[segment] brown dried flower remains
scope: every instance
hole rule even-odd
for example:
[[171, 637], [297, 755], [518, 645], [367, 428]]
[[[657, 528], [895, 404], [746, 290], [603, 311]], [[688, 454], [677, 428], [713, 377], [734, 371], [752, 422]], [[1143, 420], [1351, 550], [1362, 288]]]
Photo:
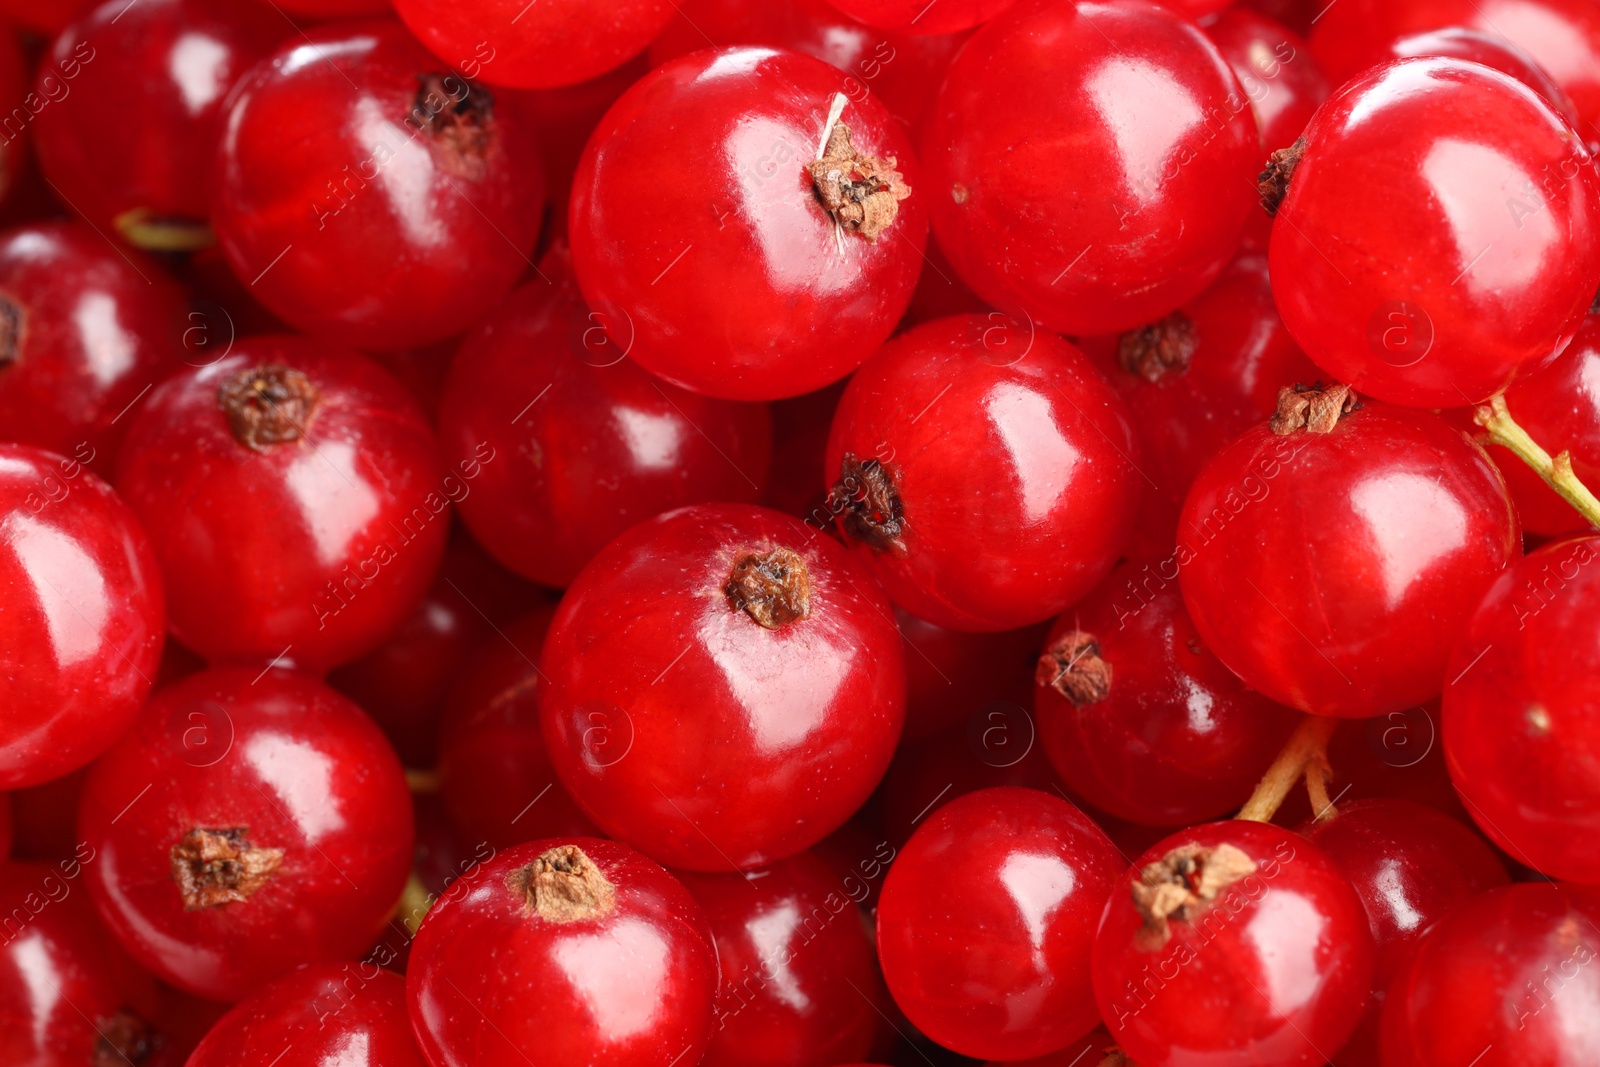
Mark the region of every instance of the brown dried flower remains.
[[248, 826], [214, 829], [196, 828], [189, 830], [170, 851], [171, 874], [182, 895], [186, 911], [195, 911], [247, 900], [270, 880], [281, 866], [285, 853], [281, 848], [257, 848], [247, 838]]
[[1035, 677], [1037, 684], [1049, 687], [1079, 707], [1105, 699], [1111, 689], [1113, 673], [1111, 664], [1101, 657], [1099, 643], [1094, 635], [1080, 631], [1071, 631], [1049, 646], [1041, 655], [1036, 666]]
[[852, 145], [850, 127], [841, 121], [833, 126], [821, 157], [807, 165], [819, 200], [844, 230], [874, 241], [897, 217], [900, 202], [911, 195], [911, 189], [903, 182], [895, 157], [862, 156]]
[[1311, 433], [1324, 434], [1332, 431], [1341, 419], [1357, 407], [1357, 398], [1349, 386], [1337, 384], [1324, 388], [1319, 384], [1309, 387], [1299, 385], [1280, 388], [1276, 411], [1269, 421], [1269, 426], [1274, 434], [1281, 436], [1301, 430]]
[[1242, 850], [1227, 843], [1212, 847], [1190, 844], [1174, 849], [1157, 862], [1146, 865], [1139, 880], [1132, 888], [1132, 899], [1145, 921], [1135, 941], [1140, 949], [1152, 951], [1164, 946], [1171, 936], [1170, 921], [1191, 922], [1215, 901], [1225, 889], [1256, 871], [1258, 864]]
[[765, 629], [776, 630], [787, 624], [808, 618], [810, 614], [811, 579], [803, 558], [789, 548], [777, 547], [764, 553], [753, 551], [743, 553], [734, 563], [722, 591], [733, 610], [742, 611]]
[[507, 889], [522, 899], [528, 912], [553, 923], [567, 923], [602, 918], [615, 907], [616, 889], [582, 849], [575, 845], [561, 845], [543, 852], [531, 863], [510, 873], [506, 880]]

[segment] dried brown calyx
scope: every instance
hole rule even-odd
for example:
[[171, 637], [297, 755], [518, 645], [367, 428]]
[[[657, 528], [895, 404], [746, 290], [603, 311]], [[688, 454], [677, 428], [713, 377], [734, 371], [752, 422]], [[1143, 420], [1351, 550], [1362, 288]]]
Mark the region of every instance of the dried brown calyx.
[[863, 156], [852, 146], [850, 129], [844, 122], [837, 122], [830, 131], [821, 157], [807, 165], [819, 200], [843, 229], [872, 241], [893, 222], [898, 213], [899, 202], [912, 194], [898, 170], [896, 157]]
[[843, 457], [840, 476], [829, 495], [829, 510], [838, 516], [842, 531], [851, 539], [868, 545], [877, 551], [904, 557], [907, 550], [902, 538], [905, 530], [903, 506], [890, 472], [877, 460], [872, 458], [860, 459], [848, 451]]
[[22, 306], [5, 295], [0, 294], [0, 372], [16, 362], [20, 356], [24, 323], [24, 314]]
[[248, 826], [215, 829], [193, 828], [170, 851], [172, 878], [180, 889], [186, 911], [194, 911], [247, 900], [270, 880], [281, 866], [285, 853], [283, 849], [255, 847], [247, 838]]
[[746, 614], [765, 629], [773, 630], [810, 616], [811, 581], [805, 562], [797, 553], [787, 548], [778, 547], [766, 552], [749, 551], [740, 555], [732, 566], [723, 591], [731, 607]]
[[94, 1050], [88, 1062], [89, 1067], [138, 1067], [150, 1061], [163, 1043], [150, 1026], [136, 1014], [126, 1008], [113, 1015], [96, 1020], [95, 1025], [98, 1035]]
[[561, 845], [543, 852], [531, 863], [512, 872], [506, 879], [507, 889], [522, 898], [529, 911], [550, 922], [565, 923], [603, 918], [615, 905], [615, 888], [582, 849], [573, 845]]
[[1146, 865], [1139, 880], [1132, 888], [1132, 900], [1145, 920], [1135, 942], [1140, 949], [1152, 951], [1164, 946], [1171, 936], [1170, 920], [1191, 922], [1210, 905], [1225, 889], [1257, 870], [1255, 861], [1235, 845], [1223, 844], [1217, 846], [1184, 845], [1167, 853], [1160, 861]]
[[1298, 385], [1280, 388], [1276, 411], [1269, 421], [1269, 426], [1273, 433], [1282, 436], [1301, 430], [1321, 434], [1331, 432], [1342, 418], [1357, 407], [1357, 398], [1349, 386], [1340, 384], [1324, 387], [1318, 383], [1309, 387]]
[[1104, 1051], [1103, 1057], [1099, 1062], [1098, 1067], [1137, 1067], [1133, 1060], [1119, 1048], [1114, 1046]]
[[1303, 135], [1292, 146], [1274, 151], [1258, 179], [1258, 190], [1262, 206], [1270, 216], [1275, 216], [1287, 191], [1295, 170], [1302, 158], [1307, 146], [1307, 140]]
[[254, 451], [265, 452], [273, 445], [294, 441], [306, 435], [321, 393], [303, 372], [281, 365], [266, 365], [245, 370], [225, 380], [219, 388], [218, 403], [227, 418], [235, 440]]
[[1119, 340], [1118, 351], [1119, 362], [1124, 369], [1151, 382], [1157, 381], [1170, 372], [1181, 372], [1187, 368], [1197, 346], [1197, 338], [1193, 320], [1178, 310], [1155, 322], [1123, 334]]
[[411, 118], [437, 149], [435, 159], [450, 175], [474, 181], [484, 178], [495, 143], [494, 96], [486, 89], [451, 73], [431, 73], [418, 76], [418, 87]]
[[1112, 665], [1101, 657], [1097, 640], [1092, 634], [1073, 630], [1046, 648], [1037, 662], [1035, 676], [1037, 684], [1050, 687], [1079, 707], [1102, 700], [1110, 693], [1113, 676]]

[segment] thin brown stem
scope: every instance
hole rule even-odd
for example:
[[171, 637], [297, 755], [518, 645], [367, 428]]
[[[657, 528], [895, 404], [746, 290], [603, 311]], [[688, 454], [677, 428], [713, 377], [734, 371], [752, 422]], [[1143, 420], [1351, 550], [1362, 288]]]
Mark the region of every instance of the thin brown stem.
[[1600, 501], [1574, 473], [1569, 452], [1564, 451], [1552, 458], [1512, 417], [1502, 395], [1497, 395], [1477, 408], [1474, 419], [1488, 432], [1489, 440], [1509, 450], [1536, 472], [1552, 489], [1566, 500], [1594, 527], [1600, 528]]
[[1261, 780], [1251, 796], [1236, 818], [1269, 823], [1288, 794], [1306, 773], [1308, 765], [1315, 761], [1326, 767], [1326, 746], [1340, 720], [1308, 714], [1295, 731]]
[[1331, 766], [1327, 760], [1326, 753], [1322, 752], [1313, 757], [1305, 766], [1305, 780], [1314, 820], [1318, 822], [1327, 821], [1337, 816], [1338, 812], [1328, 792], [1328, 781], [1331, 774]]

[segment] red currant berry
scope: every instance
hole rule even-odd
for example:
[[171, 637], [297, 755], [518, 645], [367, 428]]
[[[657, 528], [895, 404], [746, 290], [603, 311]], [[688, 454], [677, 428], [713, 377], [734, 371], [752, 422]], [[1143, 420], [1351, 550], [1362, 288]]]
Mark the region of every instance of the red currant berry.
[[1535, 91], [1576, 130], [1580, 128], [1580, 119], [1574, 106], [1564, 92], [1532, 58], [1505, 38], [1470, 29], [1447, 27], [1442, 29], [1407, 35], [1388, 42], [1366, 65], [1373, 65], [1393, 59], [1432, 56], [1444, 56], [1478, 63], [1509, 75]]
[[1328, 855], [1350, 880], [1365, 908], [1377, 952], [1373, 994], [1365, 1017], [1338, 1057], [1339, 1062], [1377, 1062], [1378, 1018], [1389, 983], [1410, 950], [1430, 924], [1470, 898], [1509, 881], [1504, 865], [1481, 837], [1456, 820], [1422, 804], [1397, 799], [1359, 799], [1339, 806], [1336, 813], [1302, 827], [1302, 832]]
[[527, 89], [575, 85], [614, 69], [642, 51], [669, 20], [676, 4], [653, 0], [544, 0], [532, 6], [523, 0], [394, 0], [395, 10], [418, 39], [448, 65], [491, 84]]
[[1589, 836], [1600, 831], [1600, 781], [1591, 769], [1600, 757], [1600, 731], [1597, 727], [1595, 662], [1600, 646], [1593, 620], [1600, 604], [1600, 537], [1588, 536], [1548, 545], [1514, 565], [1491, 586], [1452, 654], [1444, 693], [1442, 735], [1451, 775], [1472, 816], [1486, 834], [1514, 858], [1554, 878], [1600, 884], [1600, 862]]
[[393, 348], [436, 341], [463, 331], [493, 307], [525, 271], [540, 227], [543, 198], [542, 164], [519, 110], [456, 73], [424, 50], [397, 24], [333, 25], [294, 37], [244, 79], [233, 94], [217, 163], [214, 219], [219, 239], [236, 273], [267, 308], [298, 328], [368, 348]]
[[1388, 57], [1383, 51], [1403, 36], [1458, 27], [1477, 31], [1502, 44], [1523, 52], [1559, 84], [1587, 123], [1600, 120], [1600, 10], [1588, 0], [1409, 0], [1405, 4], [1384, 0], [1342, 0], [1337, 9], [1325, 6], [1317, 18], [1311, 42], [1318, 60], [1335, 82], [1342, 82]]
[[1012, 1060], [1041, 1055], [1087, 1033], [1098, 1021], [1089, 979], [1089, 957], [1100, 913], [1123, 865], [1112, 843], [1090, 818], [1066, 801], [1033, 789], [997, 788], [971, 793], [942, 807], [912, 836], [887, 875], [877, 913], [878, 952], [889, 989], [909, 1020], [934, 1041], [966, 1056]]
[[235, 1006], [215, 1025], [186, 1062], [185, 1067], [227, 1067], [255, 1063], [287, 1067], [427, 1067], [413, 1039], [406, 1015], [405, 979], [370, 963], [315, 963], [284, 976]]
[[80, 462], [24, 445], [0, 444], [0, 589], [6, 590], [0, 625], [0, 786], [9, 790], [49, 781], [93, 760], [133, 721], [150, 688], [161, 656], [165, 627], [163, 596], [156, 555], [130, 509]]
[[470, 490], [470, 471], [444, 477], [426, 419], [401, 386], [375, 364], [353, 352], [294, 336], [251, 338], [215, 364], [174, 377], [150, 395], [130, 431], [119, 469], [118, 486], [150, 531], [166, 580], [173, 636], [214, 662], [285, 660], [315, 669], [345, 662], [377, 646], [420, 600], [435, 572], [447, 538], [449, 499]]
[[1005, 700], [1021, 706], [1031, 700], [1030, 682], [1045, 631], [1043, 625], [1008, 631], [973, 633], [952, 630], [922, 621], [897, 608], [896, 619], [902, 638], [908, 685], [904, 741], [911, 742], [926, 740], [966, 725], [989, 704]]
[[1318, 0], [1236, 0], [1236, 6], [1241, 9], [1258, 12], [1304, 37], [1310, 34], [1315, 17], [1323, 6]]
[[1501, 478], [1480, 447], [1435, 415], [1377, 404], [1351, 409], [1355, 397], [1343, 386], [1324, 391], [1285, 390], [1278, 414], [1225, 449], [1203, 469], [1185, 504], [1175, 556], [1185, 602], [1203, 642], [1250, 687], [1283, 704], [1318, 714], [1361, 718], [1404, 709], [1438, 695], [1446, 662], [1489, 583], [1521, 553], [1518, 526]]
[[717, 1007], [718, 1025], [700, 1067], [743, 1067], [758, 1062], [777, 1067], [824, 1067], [869, 1055], [881, 1024], [878, 1006], [869, 997], [881, 989], [876, 960], [858, 906], [829, 864], [805, 851], [764, 870], [748, 873], [680, 874], [684, 886], [701, 906], [715, 938], [722, 978]]
[[1287, 739], [1299, 717], [1249, 689], [1203, 645], [1184, 607], [1176, 582], [1139, 580], [1137, 569], [1126, 565], [1055, 623], [1038, 659], [1034, 705], [1040, 738], [1057, 774], [1086, 801], [1120, 818], [1155, 826], [1188, 825], [1225, 814], [1241, 806]]
[[898, 634], [887, 602], [864, 570], [837, 544], [788, 515], [748, 506], [700, 504], [636, 526], [597, 555], [568, 590], [547, 636], [541, 658], [541, 723], [556, 772], [583, 809], [609, 834], [677, 867], [707, 871], [763, 865], [803, 850], [833, 831], [861, 806], [889, 762], [901, 729], [905, 686]]
[[1178, 14], [1141, 0], [1021, 4], [979, 30], [952, 63], [923, 136], [926, 179], [938, 240], [964, 281], [993, 305], [1035, 318], [1050, 329], [1077, 335], [1109, 333], [1135, 327], [1167, 314], [1203, 290], [1233, 256], [1252, 205], [1251, 184], [1260, 164], [1260, 141], [1252, 111], [1227, 63], [1199, 29]]
[[[17, 35], [10, 25], [0, 23], [0, 94], [4, 94], [0, 99], [22, 101], [27, 92], [29, 76], [32, 72], [30, 61], [24, 54]], [[13, 194], [29, 172], [27, 166], [29, 156], [25, 141], [17, 139], [21, 129], [16, 126], [6, 126], [7, 140], [0, 147], [0, 205], [10, 205], [18, 199]], [[0, 18], [9, 15], [7, 2], [0, 2]], [[37, 0], [11, 0], [11, 2], [37, 3]], [[58, 82], [51, 86], [59, 93]]]
[[764, 406], [704, 398], [655, 379], [626, 358], [583, 305], [561, 255], [546, 256], [542, 270], [549, 280], [532, 282], [512, 294], [464, 343], [447, 377], [440, 419], [441, 447], [448, 462], [467, 465], [495, 455], [460, 504], [463, 518], [481, 543], [506, 566], [545, 585], [565, 587], [596, 552], [633, 524], [682, 505], [720, 500], [754, 502], [766, 477], [771, 449], [770, 418]]
[[[63, 29], [41, 63], [35, 94], [51, 102], [39, 111], [33, 127], [42, 169], [58, 197], [100, 230], [115, 232], [134, 245], [164, 251], [191, 250], [211, 243], [209, 170], [221, 135], [227, 97], [236, 82], [293, 29], [271, 8], [253, 3], [218, 3], [213, 0], [153, 0], [130, 7], [122, 0], [104, 0]], [[130, 89], [137, 89], [137, 121], [130, 121]]]
[[869, 97], [849, 104], [832, 124], [830, 107], [843, 100], [839, 70], [811, 57], [765, 48], [697, 52], [665, 64], [625, 93], [594, 133], [575, 180], [570, 212], [573, 262], [583, 294], [615, 344], [647, 370], [695, 392], [734, 399], [770, 399], [804, 394], [848, 374], [888, 335], [910, 300], [921, 267], [926, 225], [909, 140], [881, 103]]
[[938, 3], [929, 3], [924, 0], [828, 0], [838, 9], [870, 26], [907, 34], [947, 34], [969, 29], [993, 17], [1013, 5], [1017, 0], [944, 0]]
[[1459, 59], [1407, 59], [1376, 67], [1346, 85], [1319, 110], [1300, 144], [1276, 154], [1262, 184], [1269, 203], [1281, 196], [1271, 242], [1272, 285], [1284, 320], [1313, 362], [1367, 396], [1421, 407], [1448, 407], [1481, 401], [1550, 361], [1572, 339], [1600, 285], [1600, 180], [1581, 141], [1535, 92], [1506, 75]]
[[42, 33], [54, 34], [67, 24], [80, 9], [87, 6], [87, 0], [0, 0], [0, 15], [19, 26]]
[[613, 1067], [660, 1067], [676, 1059], [697, 1063], [709, 1043], [718, 976], [717, 950], [702, 911], [682, 885], [661, 868], [625, 846], [589, 837], [531, 842], [506, 850], [459, 879], [436, 903], [419, 929], [407, 975], [408, 1004], [414, 1030], [431, 1067], [462, 1067], [517, 1062], [536, 1067], [602, 1062]]
[[1329, 857], [1304, 837], [1270, 824], [1234, 820], [1184, 830], [1155, 845], [1109, 896], [1093, 949], [1093, 984], [1101, 1014], [1113, 1038], [1132, 1061], [1152, 1067], [1246, 1066], [1270, 1067], [1321, 1063], [1354, 1029], [1369, 994], [1374, 966], [1374, 947], [1360, 899]]
[[[549, 201], [548, 234], [564, 240], [570, 228], [567, 219], [573, 180], [590, 135], [610, 108], [621, 95], [655, 66], [642, 55], [622, 66], [591, 80], [559, 88], [523, 91], [514, 96], [532, 126], [542, 159]], [[707, 46], [702, 37], [700, 47]]]
[[546, 836], [598, 836], [598, 832], [556, 778], [541, 732], [537, 702], [541, 682], [537, 665], [542, 644], [555, 610], [545, 606], [507, 624], [487, 639], [461, 670], [450, 698], [439, 747], [440, 796], [453, 822], [471, 841], [482, 841], [499, 848]]
[[114, 470], [116, 449], [132, 420], [127, 409], [176, 368], [173, 340], [186, 328], [181, 293], [152, 262], [125, 254], [84, 225], [42, 221], [0, 234], [0, 418], [7, 438], [76, 456], [103, 471]]
[[1110, 570], [1130, 530], [1141, 484], [1132, 466], [1138, 451], [1127, 409], [1077, 348], [1052, 334], [1000, 316], [954, 316], [918, 326], [886, 345], [851, 379], [836, 413], [828, 447], [827, 476], [836, 481], [828, 504], [847, 540], [870, 565], [896, 603], [921, 618], [945, 627], [966, 630], [1007, 630], [1049, 619], [1081, 597]]
[[352, 704], [320, 683], [289, 672], [235, 668], [206, 671], [156, 693], [134, 726], [93, 768], [80, 805], [79, 834], [99, 859], [86, 867], [89, 889], [107, 924], [138, 961], [167, 982], [212, 999], [237, 1000], [304, 962], [353, 958], [373, 942], [405, 884], [411, 861], [413, 825], [410, 797], [399, 762], [375, 725]]
[[1478, 895], [1434, 925], [1421, 940], [1414, 957], [1391, 984], [1382, 1019], [1382, 1063], [1390, 1066], [1476, 1063], [1474, 1067], [1522, 1067], [1533, 1064], [1573, 1067], [1600, 1061], [1600, 1034], [1594, 1023], [1600, 1016], [1600, 997], [1591, 968], [1600, 949], [1600, 890], [1563, 884], [1522, 884], [1503, 887]]

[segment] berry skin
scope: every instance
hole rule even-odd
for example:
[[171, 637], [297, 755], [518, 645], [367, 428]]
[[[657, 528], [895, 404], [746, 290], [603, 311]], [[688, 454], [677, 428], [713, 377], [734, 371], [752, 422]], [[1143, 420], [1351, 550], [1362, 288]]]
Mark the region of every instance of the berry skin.
[[173, 636], [213, 662], [268, 662], [278, 658], [315, 670], [343, 663], [377, 646], [420, 600], [431, 581], [447, 539], [449, 501], [470, 490], [472, 480], [494, 456], [487, 448], [446, 477], [424, 416], [397, 381], [358, 353], [298, 337], [278, 336], [241, 341], [227, 358], [171, 379], [148, 396], [123, 448], [117, 484], [151, 534], [166, 582]]
[[1363, 395], [1419, 407], [1450, 407], [1479, 402], [1550, 362], [1573, 337], [1600, 286], [1600, 180], [1582, 141], [1534, 91], [1507, 75], [1461, 60], [1422, 58], [1385, 63], [1344, 85], [1316, 114], [1294, 159], [1279, 161], [1277, 171], [1292, 168], [1273, 229], [1269, 259], [1274, 291], [1284, 321], [1314, 363]]
[[1141, 579], [1136, 568], [1126, 565], [1054, 624], [1038, 658], [1034, 702], [1038, 734], [1051, 763], [1064, 782], [1088, 802], [1117, 817], [1152, 826], [1188, 825], [1222, 816], [1243, 804], [1299, 720], [1291, 711], [1246, 688], [1200, 641], [1175, 582]]
[[923, 136], [925, 179], [937, 239], [962, 279], [992, 305], [1056, 331], [1076, 335], [1104, 334], [1137, 327], [1171, 312], [1202, 291], [1232, 258], [1255, 199], [1250, 189], [1262, 159], [1255, 117], [1227, 63], [1197, 27], [1168, 9], [1138, 0], [1019, 4], [975, 33], [951, 65]]
[[1432, 56], [1444, 56], [1478, 63], [1509, 75], [1537, 92], [1575, 130], [1580, 128], [1580, 120], [1573, 105], [1564, 92], [1530, 56], [1505, 38], [1476, 30], [1452, 26], [1403, 36], [1387, 42], [1380, 53], [1375, 53], [1360, 69], [1393, 59]]
[[859, 1059], [871, 1053], [880, 1025], [879, 1007], [868, 997], [881, 992], [881, 981], [859, 908], [833, 867], [806, 851], [758, 872], [709, 874], [684, 872], [678, 876], [703, 910], [715, 938], [722, 979], [717, 1007], [718, 1025], [700, 1067], [745, 1067], [755, 1061], [777, 1067], [829, 1067], [841, 1061]]
[[298, 329], [365, 348], [398, 348], [438, 341], [467, 329], [493, 307], [525, 272], [540, 226], [544, 192], [541, 161], [519, 107], [468, 81], [425, 51], [397, 24], [375, 22], [336, 24], [293, 37], [242, 81], [233, 95], [216, 163], [214, 225], [228, 260], [253, 297]]
[[487, 443], [502, 460], [488, 466], [461, 504], [462, 516], [479, 541], [506, 566], [542, 584], [566, 587], [594, 554], [633, 524], [682, 505], [711, 501], [754, 502], [766, 477], [771, 449], [770, 419], [764, 405], [734, 403], [697, 396], [649, 376], [610, 342], [583, 305], [561, 256], [547, 256], [541, 272], [556, 282], [534, 281], [513, 293], [462, 345], [446, 380], [440, 423], [441, 447], [448, 463], [466, 461]]
[[173, 343], [186, 326], [181, 293], [150, 260], [122, 252], [86, 226], [64, 222], [35, 222], [0, 234], [0, 419], [7, 439], [82, 458], [100, 472], [114, 471], [117, 446], [133, 419], [128, 409], [144, 391], [177, 369]]
[[614, 344], [650, 372], [695, 392], [731, 399], [775, 399], [809, 392], [849, 374], [889, 334], [909, 302], [923, 263], [926, 224], [915, 160], [906, 134], [879, 102], [870, 97], [846, 105], [835, 133], [846, 128], [860, 178], [839, 191], [847, 201], [839, 210], [873, 208], [873, 216], [851, 231], [824, 208], [827, 168], [811, 173], [832, 102], [842, 92], [839, 70], [809, 56], [767, 49], [728, 49], [683, 56], [650, 73], [620, 98], [593, 134], [574, 183], [570, 212], [573, 263], [583, 295]]
[[1325, 716], [1368, 717], [1405, 709], [1437, 696], [1445, 677], [1444, 665], [1484, 592], [1521, 550], [1519, 530], [1502, 480], [1484, 453], [1465, 434], [1429, 413], [1370, 403], [1339, 416], [1353, 401], [1340, 389], [1286, 395], [1290, 407], [1313, 399], [1310, 427], [1274, 419], [1282, 434], [1264, 425], [1249, 431], [1212, 460], [1200, 474], [1185, 504], [1175, 556], [1185, 603], [1204, 644], [1249, 686], [1282, 704]]
[[72, 771], [98, 756], [134, 719], [156, 676], [166, 630], [163, 596], [156, 555], [130, 508], [80, 461], [19, 444], [0, 445], [0, 616], [0, 790], [41, 784]]
[[1038, 625], [1016, 630], [985, 633], [969, 633], [948, 629], [920, 620], [898, 608], [895, 615], [902, 638], [908, 686], [904, 742], [922, 742], [963, 726], [1001, 699], [1024, 705], [1030, 698], [1030, 680], [1046, 628]]
[[1109, 896], [1094, 945], [1093, 983], [1101, 1014], [1118, 1045], [1141, 1067], [1282, 1067], [1323, 1064], [1326, 1050], [1338, 1048], [1359, 1020], [1373, 976], [1374, 948], [1365, 911], [1350, 883], [1325, 853], [1300, 835], [1270, 824], [1234, 820], [1186, 829], [1153, 846]]
[[995, 314], [950, 317], [918, 326], [885, 345], [851, 380], [838, 406], [828, 444], [826, 476], [834, 487], [828, 508], [858, 556], [867, 562], [895, 602], [917, 617], [947, 628], [978, 631], [1007, 630], [1046, 620], [1078, 600], [1110, 570], [1132, 525], [1142, 480], [1132, 468], [1139, 453], [1126, 407], [1075, 346], [1049, 333]]
[[878, 952], [884, 975], [897, 1004], [917, 1028], [948, 1049], [976, 1058], [1022, 1059], [1051, 1051], [1088, 1032], [1097, 1023], [1088, 967], [1096, 923], [1123, 864], [1113, 844], [1091, 820], [1068, 802], [1042, 791], [1004, 787], [977, 791], [949, 803], [927, 818], [898, 856], [885, 881], [877, 913]]
[[80, 803], [79, 834], [99, 858], [85, 867], [89, 889], [102, 917], [135, 959], [164, 981], [207, 998], [236, 1001], [302, 963], [353, 958], [372, 944], [398, 898], [410, 868], [413, 830], [411, 803], [401, 766], [380, 732], [353, 704], [316, 681], [289, 672], [234, 668], [206, 671], [156, 693], [135, 724], [93, 768]]
[[946, 0], [933, 4], [917, 0], [829, 0], [835, 7], [853, 18], [878, 29], [921, 35], [948, 34], [968, 30], [1011, 7], [1017, 0]]
[[184, 1067], [233, 1067], [238, 1064], [260, 1063], [280, 1067], [326, 1067], [332, 1062], [344, 1067], [427, 1067], [413, 1039], [407, 1018], [404, 979], [370, 962], [315, 963], [284, 976], [235, 1006], [212, 1028], [187, 1061]]
[[1580, 1067], [1600, 1061], [1600, 1037], [1594, 1022], [1600, 1015], [1600, 993], [1592, 969], [1600, 948], [1600, 890], [1559, 883], [1511, 885], [1479, 894], [1434, 925], [1420, 941], [1414, 956], [1391, 985], [1382, 1020], [1382, 1064], [1403, 1067], [1476, 1063], [1473, 1067]]
[[673, 15], [675, 4], [666, 0], [543, 0], [532, 8], [523, 0], [394, 0], [395, 11], [417, 38], [448, 66], [491, 84], [521, 89], [543, 89], [574, 85], [606, 74], [643, 50]]
[[454, 883], [429, 912], [416, 937], [407, 974], [407, 994], [412, 1027], [431, 1067], [470, 1067], [513, 1063], [536, 1067], [591, 1063], [620, 1067], [660, 1067], [677, 1059], [698, 1063], [711, 1037], [712, 1010], [718, 984], [718, 953], [701, 908], [669, 873], [625, 846], [591, 837], [529, 842], [501, 852]]
[[114, 232], [133, 245], [163, 251], [191, 250], [211, 244], [209, 171], [220, 138], [228, 95], [238, 81], [293, 28], [267, 5], [206, 0], [149, 0], [131, 8], [121, 0], [104, 0], [63, 29], [41, 62], [37, 96], [50, 99], [33, 124], [42, 170], [60, 200], [106, 234]]
[[1600, 684], [1593, 669], [1600, 652], [1594, 621], [1600, 597], [1600, 537], [1585, 536], [1547, 545], [1510, 568], [1487, 592], [1452, 653], [1442, 705], [1442, 737], [1452, 780], [1478, 826], [1513, 858], [1552, 877], [1600, 885], [1600, 861], [1591, 845], [1600, 828], [1600, 781], [1592, 770], [1600, 755]]
[[606, 833], [676, 867], [712, 871], [760, 866], [801, 851], [832, 832], [859, 808], [884, 772], [899, 736], [906, 692], [899, 637], [889, 605], [868, 574], [839, 545], [790, 516], [746, 505], [699, 505], [672, 512], [635, 527], [602, 550], [579, 575], [561, 603], [541, 653], [541, 722], [551, 761], [573, 798]]

